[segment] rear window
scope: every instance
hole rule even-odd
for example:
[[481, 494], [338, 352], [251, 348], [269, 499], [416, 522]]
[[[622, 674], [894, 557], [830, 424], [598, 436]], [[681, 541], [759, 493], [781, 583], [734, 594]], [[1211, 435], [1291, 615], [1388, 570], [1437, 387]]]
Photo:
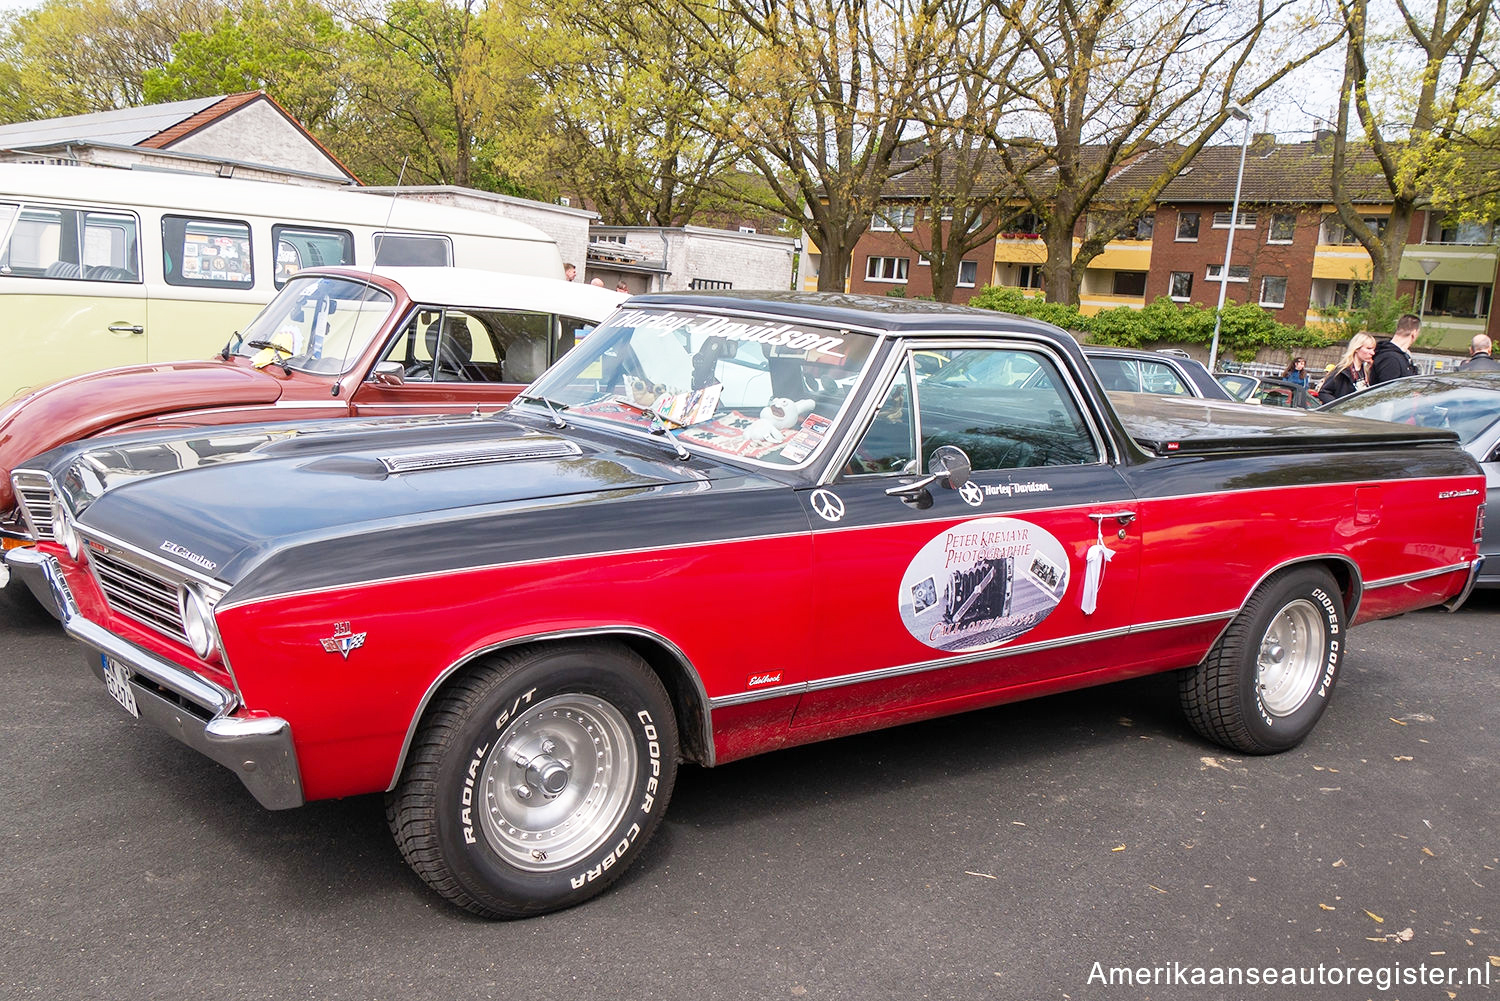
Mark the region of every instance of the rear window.
[[454, 266], [451, 240], [447, 236], [435, 235], [376, 233], [375, 238], [375, 266], [446, 267]]

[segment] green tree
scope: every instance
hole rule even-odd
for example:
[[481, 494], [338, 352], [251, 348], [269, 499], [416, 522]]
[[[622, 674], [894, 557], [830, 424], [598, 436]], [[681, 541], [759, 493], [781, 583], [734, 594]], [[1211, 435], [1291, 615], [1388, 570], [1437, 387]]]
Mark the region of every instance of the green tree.
[[[1432, 5], [1393, 0], [1400, 24], [1381, 32], [1371, 22], [1368, 0], [1340, 0], [1339, 7], [1346, 29], [1345, 60], [1333, 149], [1333, 194], [1340, 220], [1372, 257], [1374, 286], [1394, 284], [1419, 201], [1443, 178], [1461, 172], [1454, 162], [1467, 147], [1466, 137], [1491, 120], [1489, 93], [1499, 80], [1490, 0], [1440, 0]], [[1364, 221], [1357, 202], [1368, 182], [1367, 172], [1353, 170], [1351, 111], [1357, 116], [1362, 136], [1374, 158], [1377, 175], [1391, 195], [1391, 211], [1382, 232]]]

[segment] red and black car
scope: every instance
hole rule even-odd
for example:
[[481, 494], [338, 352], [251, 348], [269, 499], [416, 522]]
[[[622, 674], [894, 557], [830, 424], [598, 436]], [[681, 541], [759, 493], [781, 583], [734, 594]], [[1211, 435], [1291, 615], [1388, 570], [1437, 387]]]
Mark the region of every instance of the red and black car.
[[[498, 416], [216, 428], [131, 435], [54, 449], [15, 472], [48, 485], [28, 498], [58, 540], [27, 557], [50, 579], [66, 625], [119, 705], [233, 770], [266, 807], [382, 791], [393, 834], [409, 862], [440, 895], [477, 914], [518, 917], [576, 904], [601, 890], [635, 859], [662, 819], [680, 760], [712, 765], [784, 747], [1149, 673], [1179, 670], [1187, 720], [1206, 738], [1250, 755], [1288, 749], [1307, 737], [1335, 690], [1352, 624], [1464, 598], [1474, 579], [1485, 480], [1449, 431], [1195, 400], [1105, 394], [1074, 340], [1053, 327], [989, 311], [841, 295], [725, 293], [633, 298]], [[917, 360], [936, 354], [946, 363], [919, 374]]]

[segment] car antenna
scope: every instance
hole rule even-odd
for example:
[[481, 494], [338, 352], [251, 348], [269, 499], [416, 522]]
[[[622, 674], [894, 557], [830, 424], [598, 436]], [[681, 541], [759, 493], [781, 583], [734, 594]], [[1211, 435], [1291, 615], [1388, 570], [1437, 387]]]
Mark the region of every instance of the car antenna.
[[[385, 224], [385, 230], [389, 230], [394, 212], [394, 208], [399, 195], [399, 190], [404, 180], [404, 173], [409, 161], [409, 155], [403, 158], [394, 191], [392, 191]], [[330, 388], [330, 396], [339, 397], [341, 390], [341, 384], [336, 378]], [[376, 264], [376, 258], [372, 257], [370, 264], [369, 273], [373, 278], [375, 274]], [[352, 330], [346, 344], [346, 350], [355, 343]], [[378, 257], [378, 241], [375, 250]]]

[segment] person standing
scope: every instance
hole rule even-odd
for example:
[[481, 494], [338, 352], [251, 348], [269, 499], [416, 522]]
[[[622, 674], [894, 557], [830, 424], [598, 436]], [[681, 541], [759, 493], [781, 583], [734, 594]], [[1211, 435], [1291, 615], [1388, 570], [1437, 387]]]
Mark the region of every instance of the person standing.
[[1370, 383], [1374, 385], [1400, 378], [1419, 374], [1409, 350], [1417, 338], [1421, 319], [1413, 314], [1404, 314], [1397, 322], [1395, 331], [1391, 339], [1378, 342], [1370, 370]]
[[1469, 358], [1457, 367], [1458, 369], [1467, 372], [1500, 371], [1500, 361], [1496, 361], [1491, 355], [1492, 341], [1490, 337], [1484, 334], [1476, 334], [1471, 341], [1471, 353]]
[[1360, 332], [1352, 337], [1347, 348], [1323, 382], [1317, 394], [1320, 402], [1327, 403], [1362, 390], [1370, 384], [1369, 369], [1376, 350], [1376, 340], [1370, 333]]
[[1286, 381], [1305, 387], [1309, 386], [1309, 380], [1304, 358], [1299, 356], [1294, 358], [1283, 372], [1281, 378]]

